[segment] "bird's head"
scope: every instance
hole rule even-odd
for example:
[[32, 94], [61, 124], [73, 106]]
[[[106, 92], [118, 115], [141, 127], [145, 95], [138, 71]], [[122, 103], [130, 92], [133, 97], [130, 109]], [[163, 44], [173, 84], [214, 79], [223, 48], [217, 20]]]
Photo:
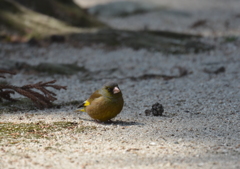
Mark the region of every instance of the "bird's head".
[[104, 90], [104, 94], [105, 92], [107, 96], [117, 97], [122, 96], [121, 90], [120, 89], [117, 83], [113, 82], [109, 82], [105, 84], [102, 89]]

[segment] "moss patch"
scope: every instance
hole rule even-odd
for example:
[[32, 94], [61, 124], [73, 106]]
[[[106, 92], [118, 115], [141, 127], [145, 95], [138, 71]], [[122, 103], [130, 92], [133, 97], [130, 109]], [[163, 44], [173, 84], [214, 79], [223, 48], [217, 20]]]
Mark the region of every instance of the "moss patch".
[[236, 36], [228, 36], [223, 38], [225, 39], [223, 41], [226, 43], [232, 43], [237, 41], [238, 39], [238, 37]]
[[36, 123], [14, 123], [10, 122], [4, 123], [6, 122], [0, 122], [0, 143], [4, 140], [8, 140], [10, 144], [14, 144], [18, 142], [17, 140], [11, 140], [21, 138], [26, 139], [49, 139], [54, 138], [54, 137], [53, 133], [59, 131], [67, 129], [70, 131], [68, 132], [80, 133], [91, 130], [96, 130], [96, 127], [92, 126], [87, 126], [79, 125], [78, 123], [74, 122], [68, 122], [64, 121], [54, 122], [50, 124], [45, 123], [41, 121], [40, 121]]

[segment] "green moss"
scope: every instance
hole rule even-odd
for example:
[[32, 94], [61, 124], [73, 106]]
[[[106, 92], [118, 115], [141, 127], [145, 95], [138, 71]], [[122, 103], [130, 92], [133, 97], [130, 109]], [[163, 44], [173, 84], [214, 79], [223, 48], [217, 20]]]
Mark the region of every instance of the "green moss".
[[79, 124], [75, 122], [70, 122], [60, 121], [58, 122], [54, 122], [53, 125], [57, 127], [63, 128], [67, 128], [70, 129], [74, 128]]
[[224, 37], [224, 41], [225, 43], [229, 43], [234, 42], [238, 40], [238, 37], [234, 36], [227, 36], [229, 37]]
[[53, 128], [49, 125], [43, 123], [43, 122], [40, 122], [36, 123], [21, 123], [17, 124], [13, 123], [0, 123], [0, 141], [4, 140], [2, 139], [14, 138], [12, 139], [21, 138], [25, 138], [29, 139], [34, 138], [43, 138], [47, 136], [47, 130], [53, 130]]
[[53, 138], [53, 137], [52, 133], [66, 129], [67, 129], [71, 132], [77, 133], [81, 133], [85, 131], [94, 130], [96, 130], [96, 127], [92, 126], [82, 126], [75, 122], [68, 122], [64, 121], [54, 122], [50, 124], [45, 123], [41, 121], [34, 123], [16, 123], [8, 122], [10, 123], [4, 122], [0, 122], [0, 143], [4, 140], [8, 140], [10, 145], [11, 144], [15, 144], [19, 142], [16, 140], [13, 141], [12, 139], [24, 138], [25, 139], [49, 139]]

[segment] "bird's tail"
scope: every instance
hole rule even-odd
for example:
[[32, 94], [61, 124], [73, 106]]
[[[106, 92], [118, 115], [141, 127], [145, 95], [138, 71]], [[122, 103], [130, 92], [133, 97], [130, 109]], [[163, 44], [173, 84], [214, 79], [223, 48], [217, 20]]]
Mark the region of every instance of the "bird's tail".
[[[84, 112], [87, 110], [85, 109], [89, 104], [90, 106], [90, 102], [87, 100], [85, 101], [78, 106], [77, 105], [77, 109], [74, 111], [80, 111]], [[80, 109], [79, 110], [79, 108], [80, 108]]]

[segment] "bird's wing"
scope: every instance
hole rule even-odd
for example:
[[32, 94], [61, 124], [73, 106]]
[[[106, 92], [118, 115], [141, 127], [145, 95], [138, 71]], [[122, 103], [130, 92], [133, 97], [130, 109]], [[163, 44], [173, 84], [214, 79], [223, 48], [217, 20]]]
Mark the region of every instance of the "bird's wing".
[[90, 102], [89, 105], [90, 105], [91, 102], [97, 98], [101, 97], [103, 95], [99, 93], [99, 90], [97, 90], [89, 97], [90, 98], [86, 100], [89, 102]]
[[102, 96], [99, 92], [99, 90], [98, 90], [94, 92], [87, 100], [80, 104], [77, 108], [85, 107], [89, 105], [90, 105], [93, 100]]

